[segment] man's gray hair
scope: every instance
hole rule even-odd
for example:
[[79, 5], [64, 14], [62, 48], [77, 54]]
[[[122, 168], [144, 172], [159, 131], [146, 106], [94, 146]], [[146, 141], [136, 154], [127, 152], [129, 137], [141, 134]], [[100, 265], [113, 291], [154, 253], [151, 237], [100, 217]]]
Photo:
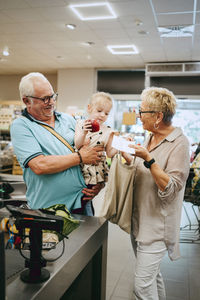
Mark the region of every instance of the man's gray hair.
[[33, 84], [35, 80], [39, 79], [43, 79], [44, 81], [48, 81], [46, 77], [42, 74], [38, 72], [33, 72], [28, 74], [23, 77], [22, 78], [20, 82], [19, 87], [20, 97], [22, 101], [24, 99], [22, 98], [28, 95], [29, 96], [34, 96], [34, 86]]

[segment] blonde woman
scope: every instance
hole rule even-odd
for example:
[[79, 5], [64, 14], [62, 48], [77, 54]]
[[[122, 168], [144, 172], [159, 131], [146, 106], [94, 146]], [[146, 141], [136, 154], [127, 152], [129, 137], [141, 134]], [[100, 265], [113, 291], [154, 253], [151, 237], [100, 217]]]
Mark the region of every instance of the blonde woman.
[[[136, 257], [135, 280], [134, 294], [136, 299], [145, 300], [166, 300], [164, 283], [160, 270], [160, 262], [167, 251], [171, 260], [179, 259], [179, 233], [182, 203], [185, 185], [189, 170], [189, 144], [181, 129], [173, 126], [172, 119], [176, 111], [176, 100], [174, 94], [170, 91], [163, 88], [152, 87], [144, 90], [141, 95], [141, 105], [139, 111], [139, 115], [144, 129], [149, 131], [150, 133], [143, 146], [132, 146], [135, 150], [136, 162], [137, 168], [133, 193], [133, 202], [132, 232], [131, 237], [134, 250]], [[124, 155], [128, 163], [131, 163], [133, 157], [125, 153]]]

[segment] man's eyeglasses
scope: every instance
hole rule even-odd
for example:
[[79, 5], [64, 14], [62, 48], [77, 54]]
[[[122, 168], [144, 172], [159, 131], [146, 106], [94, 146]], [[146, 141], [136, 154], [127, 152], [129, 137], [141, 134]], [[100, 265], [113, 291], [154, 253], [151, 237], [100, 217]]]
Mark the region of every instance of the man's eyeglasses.
[[26, 96], [27, 98], [31, 98], [40, 100], [44, 102], [44, 104], [48, 104], [52, 98], [54, 101], [55, 102], [56, 102], [58, 95], [58, 93], [55, 93], [50, 96], [46, 96], [42, 98], [33, 96]]
[[139, 109], [139, 116], [142, 117], [140, 116], [144, 113], [155, 113], [159, 111], [143, 111]]

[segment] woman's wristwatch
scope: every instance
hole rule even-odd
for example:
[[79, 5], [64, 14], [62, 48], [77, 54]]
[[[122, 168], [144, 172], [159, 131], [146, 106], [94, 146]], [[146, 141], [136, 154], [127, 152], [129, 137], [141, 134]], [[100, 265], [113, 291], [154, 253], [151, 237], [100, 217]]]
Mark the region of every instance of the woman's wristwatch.
[[150, 168], [153, 163], [155, 163], [155, 159], [153, 158], [149, 161], [144, 161], [143, 163], [146, 168]]

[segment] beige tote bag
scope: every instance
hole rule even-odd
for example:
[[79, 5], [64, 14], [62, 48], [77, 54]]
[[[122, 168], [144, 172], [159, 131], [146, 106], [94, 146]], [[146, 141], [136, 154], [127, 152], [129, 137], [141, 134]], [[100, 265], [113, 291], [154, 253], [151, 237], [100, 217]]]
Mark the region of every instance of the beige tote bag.
[[111, 168], [109, 172], [108, 181], [106, 185], [106, 189], [102, 207], [100, 215], [105, 218], [111, 222], [120, 226], [120, 228], [129, 233], [131, 232], [131, 221], [133, 205], [133, 190], [134, 180], [136, 168], [134, 162], [130, 165], [124, 164], [121, 160], [121, 154], [116, 154], [112, 160]]

